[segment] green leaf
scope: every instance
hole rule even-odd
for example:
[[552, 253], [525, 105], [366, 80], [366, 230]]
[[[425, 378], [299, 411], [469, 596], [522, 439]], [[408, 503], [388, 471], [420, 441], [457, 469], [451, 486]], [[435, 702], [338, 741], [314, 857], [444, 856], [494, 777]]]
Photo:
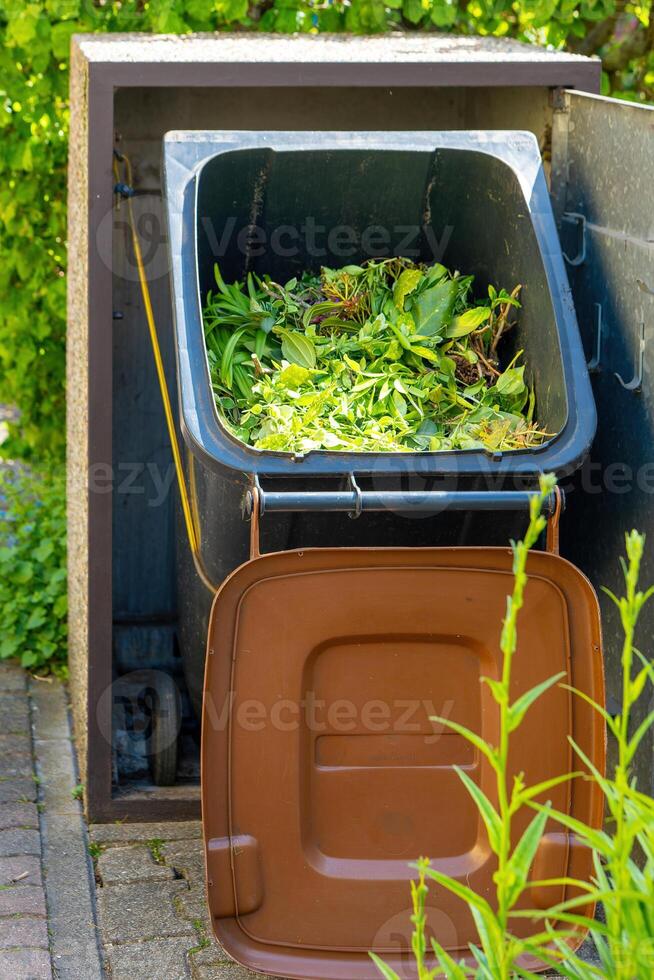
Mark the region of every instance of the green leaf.
[[245, 331], [244, 329], [238, 329], [229, 338], [225, 347], [221, 361], [220, 373], [222, 381], [226, 387], [231, 389], [233, 380], [234, 356], [237, 347]]
[[527, 711], [535, 701], [551, 687], [568, 674], [564, 671], [555, 675], [536, 685], [523, 694], [510, 705], [508, 712], [508, 719], [509, 731], [511, 732], [517, 729], [521, 723]]
[[378, 955], [372, 952], [368, 954], [373, 961], [380, 972], [384, 980], [400, 980], [399, 975], [386, 964], [384, 962]]
[[494, 391], [505, 396], [514, 396], [525, 392], [524, 373], [524, 366], [519, 367], [513, 367], [506, 370], [496, 381], [494, 387]]
[[417, 269], [406, 269], [400, 275], [393, 289], [393, 299], [396, 306], [400, 312], [404, 312], [404, 304], [407, 296], [415, 290], [423, 277], [422, 272]]
[[284, 329], [279, 332], [282, 334], [282, 353], [285, 359], [291, 363], [296, 364], [308, 369], [316, 368], [316, 352], [315, 345], [311, 339], [303, 334]]
[[490, 308], [484, 307], [476, 307], [467, 310], [463, 313], [455, 318], [453, 322], [445, 331], [445, 336], [453, 339], [457, 339], [467, 335], [479, 328], [482, 324], [488, 320], [491, 314]]
[[508, 863], [508, 871], [513, 873], [515, 879], [512, 885], [507, 889], [507, 903], [509, 908], [513, 907], [523, 891], [536, 851], [543, 836], [545, 826], [549, 816], [549, 808], [546, 806], [534, 816], [515, 848]]
[[502, 823], [501, 818], [491, 802], [478, 784], [474, 782], [460, 766], [454, 766], [455, 770], [471, 796], [486, 827], [491, 847], [494, 853], [499, 853], [502, 829]]
[[291, 363], [279, 373], [279, 381], [286, 387], [296, 389], [306, 382], [310, 378], [311, 374], [309, 370], [296, 363]]
[[415, 321], [418, 334], [425, 337], [430, 337], [442, 334], [446, 324], [450, 321], [455, 302], [458, 294], [458, 287], [455, 281], [447, 279], [438, 282], [429, 288], [423, 290], [414, 297], [412, 307], [412, 314]]
[[449, 728], [453, 731], [461, 735], [479, 750], [481, 754], [485, 756], [495, 771], [498, 764], [496, 752], [483, 738], [471, 730], [455, 721], [439, 716], [430, 716], [430, 721], [439, 723]]

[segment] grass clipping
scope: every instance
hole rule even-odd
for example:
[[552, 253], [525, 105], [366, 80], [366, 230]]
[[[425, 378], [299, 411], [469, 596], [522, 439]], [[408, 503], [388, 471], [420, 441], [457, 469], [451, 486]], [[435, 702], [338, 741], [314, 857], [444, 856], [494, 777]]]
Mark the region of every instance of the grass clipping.
[[512, 312], [519, 307], [519, 285], [510, 293], [489, 286], [486, 300], [471, 301], [473, 277], [450, 272], [442, 265], [422, 266], [403, 258], [390, 258], [306, 274], [283, 285], [252, 274], [242, 281], [227, 285], [215, 266], [216, 291], [208, 293], [203, 317], [213, 391], [221, 417], [232, 434], [259, 449], [303, 454], [315, 450], [395, 452], [484, 449], [491, 451], [515, 450], [540, 444], [545, 436], [533, 420], [534, 398], [525, 381], [520, 351], [502, 371], [498, 359], [498, 345], [511, 325]]

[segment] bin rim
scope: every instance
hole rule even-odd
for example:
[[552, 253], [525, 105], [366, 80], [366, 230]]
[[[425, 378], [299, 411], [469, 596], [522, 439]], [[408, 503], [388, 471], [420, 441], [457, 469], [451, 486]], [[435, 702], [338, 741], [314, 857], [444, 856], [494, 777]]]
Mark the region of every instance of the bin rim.
[[[163, 169], [178, 387], [180, 428], [189, 450], [208, 470], [235, 476], [255, 474], [283, 477], [338, 477], [350, 473], [383, 478], [405, 474], [426, 477], [535, 477], [546, 470], [564, 476], [579, 468], [588, 453], [596, 431], [595, 405], [537, 141], [533, 132], [518, 130], [316, 132], [294, 131], [212, 131], [174, 130], [163, 135]], [[567, 410], [565, 423], [559, 432], [542, 445], [526, 450], [495, 452], [480, 449], [394, 452], [362, 452], [314, 450], [304, 454], [256, 449], [233, 436], [221, 421], [212, 393], [202, 317], [202, 302], [197, 274], [197, 197], [201, 170], [218, 155], [264, 148], [279, 153], [303, 151], [362, 150], [425, 152], [447, 149], [477, 152], [494, 157], [509, 167], [517, 179], [529, 211], [551, 297], [561, 356]], [[187, 250], [193, 262], [181, 260]]]

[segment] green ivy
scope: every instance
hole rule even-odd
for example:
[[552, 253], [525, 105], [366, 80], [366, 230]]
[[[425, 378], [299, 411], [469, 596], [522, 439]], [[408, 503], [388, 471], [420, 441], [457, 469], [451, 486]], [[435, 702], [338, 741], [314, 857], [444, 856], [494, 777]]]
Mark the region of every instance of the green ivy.
[[654, 31], [648, 27], [649, 4], [610, 0], [355, 0], [155, 0], [0, 0], [0, 101], [0, 403], [16, 405], [22, 414], [3, 450], [17, 457], [62, 458], [64, 445], [64, 388], [66, 185], [68, 63], [70, 38], [74, 32], [140, 31], [166, 33], [226, 30], [282, 32], [339, 32], [374, 33], [388, 30], [439, 31], [512, 37], [588, 54], [601, 53], [605, 67], [603, 91], [639, 101], [654, 100]]
[[0, 639], [0, 660], [19, 656], [22, 666], [34, 671], [65, 674], [67, 624], [66, 557], [65, 538], [66, 518], [64, 477], [61, 473], [51, 474], [46, 478], [23, 471], [1, 468], [0, 473], [0, 563], [0, 608], [2, 612], [2, 635]]

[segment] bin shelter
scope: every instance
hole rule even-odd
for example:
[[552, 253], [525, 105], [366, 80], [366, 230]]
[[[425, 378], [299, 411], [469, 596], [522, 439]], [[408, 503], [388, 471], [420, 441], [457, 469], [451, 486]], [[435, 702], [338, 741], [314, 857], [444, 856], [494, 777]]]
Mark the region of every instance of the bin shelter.
[[[170, 451], [124, 216], [116, 207], [112, 161], [114, 148], [128, 154], [134, 165], [135, 210], [147, 244], [146, 265], [170, 388], [175, 380], [172, 310], [161, 192], [161, 144], [165, 132], [182, 129], [265, 132], [297, 130], [359, 132], [364, 118], [366, 130], [436, 131], [481, 129], [528, 130], [538, 139], [568, 267], [587, 359], [600, 371], [593, 378], [599, 415], [598, 464], [601, 477], [616, 460], [615, 446], [626, 446], [634, 474], [647, 462], [649, 410], [638, 389], [647, 390], [649, 348], [646, 342], [639, 379], [638, 348], [652, 300], [647, 287], [650, 273], [645, 180], [651, 155], [651, 110], [599, 98], [599, 62], [491, 39], [437, 37], [337, 38], [258, 38], [231, 36], [168, 38], [123, 35], [74, 38], [71, 67], [70, 235], [68, 391], [71, 697], [87, 811], [94, 820], [180, 818], [199, 813], [198, 783], [181, 772], [177, 786], [155, 788], [147, 776], [132, 780], [111, 767], [120, 753], [112, 683], [143, 668], [155, 668], [182, 683], [177, 644], [180, 608], [186, 592], [177, 590], [175, 513]], [[569, 516], [563, 535], [563, 548], [598, 583], [617, 584], [609, 559], [619, 546], [625, 501], [635, 524], [648, 499], [646, 488], [634, 478], [629, 497], [568, 493]], [[299, 547], [324, 541], [326, 520], [339, 520], [339, 542], [361, 544], [363, 521], [350, 521], [345, 514], [315, 516], [307, 522], [270, 511], [263, 525], [267, 547]], [[619, 681], [619, 623], [609, 618], [606, 650], [609, 690]], [[405, 545], [434, 544], [430, 521], [404, 521]], [[590, 513], [603, 535], [577, 535]], [[483, 513], [465, 517], [482, 538]], [[451, 526], [454, 545], [458, 533], [451, 514], [438, 527]], [[627, 391], [613, 375], [638, 381]], [[379, 492], [399, 488], [393, 477]], [[611, 115], [611, 125], [600, 125], [599, 114]], [[378, 520], [373, 512], [365, 518], [369, 528]]]

